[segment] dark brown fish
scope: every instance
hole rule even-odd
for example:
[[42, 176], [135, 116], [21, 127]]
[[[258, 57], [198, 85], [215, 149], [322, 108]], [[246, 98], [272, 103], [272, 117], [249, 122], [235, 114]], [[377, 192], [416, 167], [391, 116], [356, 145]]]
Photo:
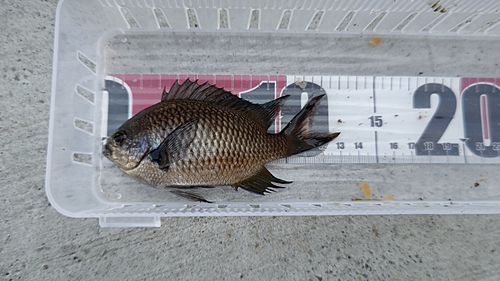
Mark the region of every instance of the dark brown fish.
[[236, 189], [240, 187], [256, 193], [263, 194], [281, 186], [275, 185], [291, 183], [274, 177], [264, 166], [268, 162], [302, 152], [325, 144], [336, 138], [341, 133], [322, 133], [310, 132], [310, 115], [318, 105], [323, 95], [313, 97], [279, 134], [266, 133], [288, 95], [261, 105], [251, 103], [236, 96], [225, 90], [206, 83], [202, 85], [188, 80], [181, 85], [176, 81], [168, 93], [164, 90], [161, 102], [143, 110], [128, 120], [113, 134], [109, 137], [104, 147], [104, 155], [118, 166], [123, 172], [142, 182], [155, 187], [201, 187], [230, 185]]

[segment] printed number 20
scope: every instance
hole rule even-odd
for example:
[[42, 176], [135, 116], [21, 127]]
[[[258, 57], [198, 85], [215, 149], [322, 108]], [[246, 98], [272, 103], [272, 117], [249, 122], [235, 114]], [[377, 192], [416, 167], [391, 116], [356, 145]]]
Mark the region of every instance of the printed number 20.
[[[463, 119], [465, 136], [465, 143], [469, 150], [479, 157], [496, 157], [500, 156], [500, 152], [498, 143], [500, 142], [500, 110], [498, 110], [500, 103], [500, 90], [495, 86], [488, 84], [476, 84], [463, 91], [462, 96]], [[415, 92], [413, 98], [413, 108], [430, 108], [430, 96], [436, 93], [439, 97], [439, 105], [434, 115], [415, 144], [416, 155], [459, 155], [457, 143], [443, 143], [440, 145], [436, 145], [446, 130], [455, 113], [457, 104], [456, 97], [450, 88], [440, 84], [434, 83], [430, 83], [420, 86]], [[484, 139], [489, 137], [490, 143], [487, 147]]]

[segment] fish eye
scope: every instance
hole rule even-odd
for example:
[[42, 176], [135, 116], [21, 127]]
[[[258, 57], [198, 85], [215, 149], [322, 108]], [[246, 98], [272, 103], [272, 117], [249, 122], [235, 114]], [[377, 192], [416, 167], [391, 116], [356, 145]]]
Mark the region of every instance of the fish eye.
[[126, 133], [123, 131], [119, 131], [115, 133], [112, 138], [115, 143], [120, 146], [124, 143], [127, 137]]

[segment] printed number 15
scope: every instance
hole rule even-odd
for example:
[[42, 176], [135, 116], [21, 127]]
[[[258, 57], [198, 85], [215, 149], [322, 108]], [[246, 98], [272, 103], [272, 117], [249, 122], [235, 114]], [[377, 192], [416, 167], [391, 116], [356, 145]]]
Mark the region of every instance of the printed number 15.
[[371, 127], [382, 127], [383, 125], [383, 123], [382, 116], [371, 116], [367, 119], [369, 119], [371, 123], [370, 122]]

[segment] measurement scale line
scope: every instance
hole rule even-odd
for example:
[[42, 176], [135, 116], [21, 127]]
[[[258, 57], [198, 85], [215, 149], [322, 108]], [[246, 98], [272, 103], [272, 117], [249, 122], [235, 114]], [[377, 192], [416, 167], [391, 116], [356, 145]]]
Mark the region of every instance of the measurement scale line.
[[[375, 89], [376, 87], [376, 78], [374, 75], [372, 78], [373, 83], [372, 84], [372, 88], [373, 106], [373, 112], [376, 113], [376, 93]], [[379, 163], [378, 143], [378, 133], [379, 132], [375, 131], [375, 153], [376, 163]]]
[[375, 114], [376, 112], [376, 99], [375, 84], [375, 76], [373, 76], [373, 84], [372, 88], [373, 104], [373, 110]]
[[467, 158], [466, 153], [467, 155], [465, 148], [466, 150], [466, 146], [465, 143], [467, 140], [467, 138], [459, 138], [460, 142], [461, 140], [462, 146], [462, 154], [461, 154], [463, 158], [463, 163], [467, 163]]

